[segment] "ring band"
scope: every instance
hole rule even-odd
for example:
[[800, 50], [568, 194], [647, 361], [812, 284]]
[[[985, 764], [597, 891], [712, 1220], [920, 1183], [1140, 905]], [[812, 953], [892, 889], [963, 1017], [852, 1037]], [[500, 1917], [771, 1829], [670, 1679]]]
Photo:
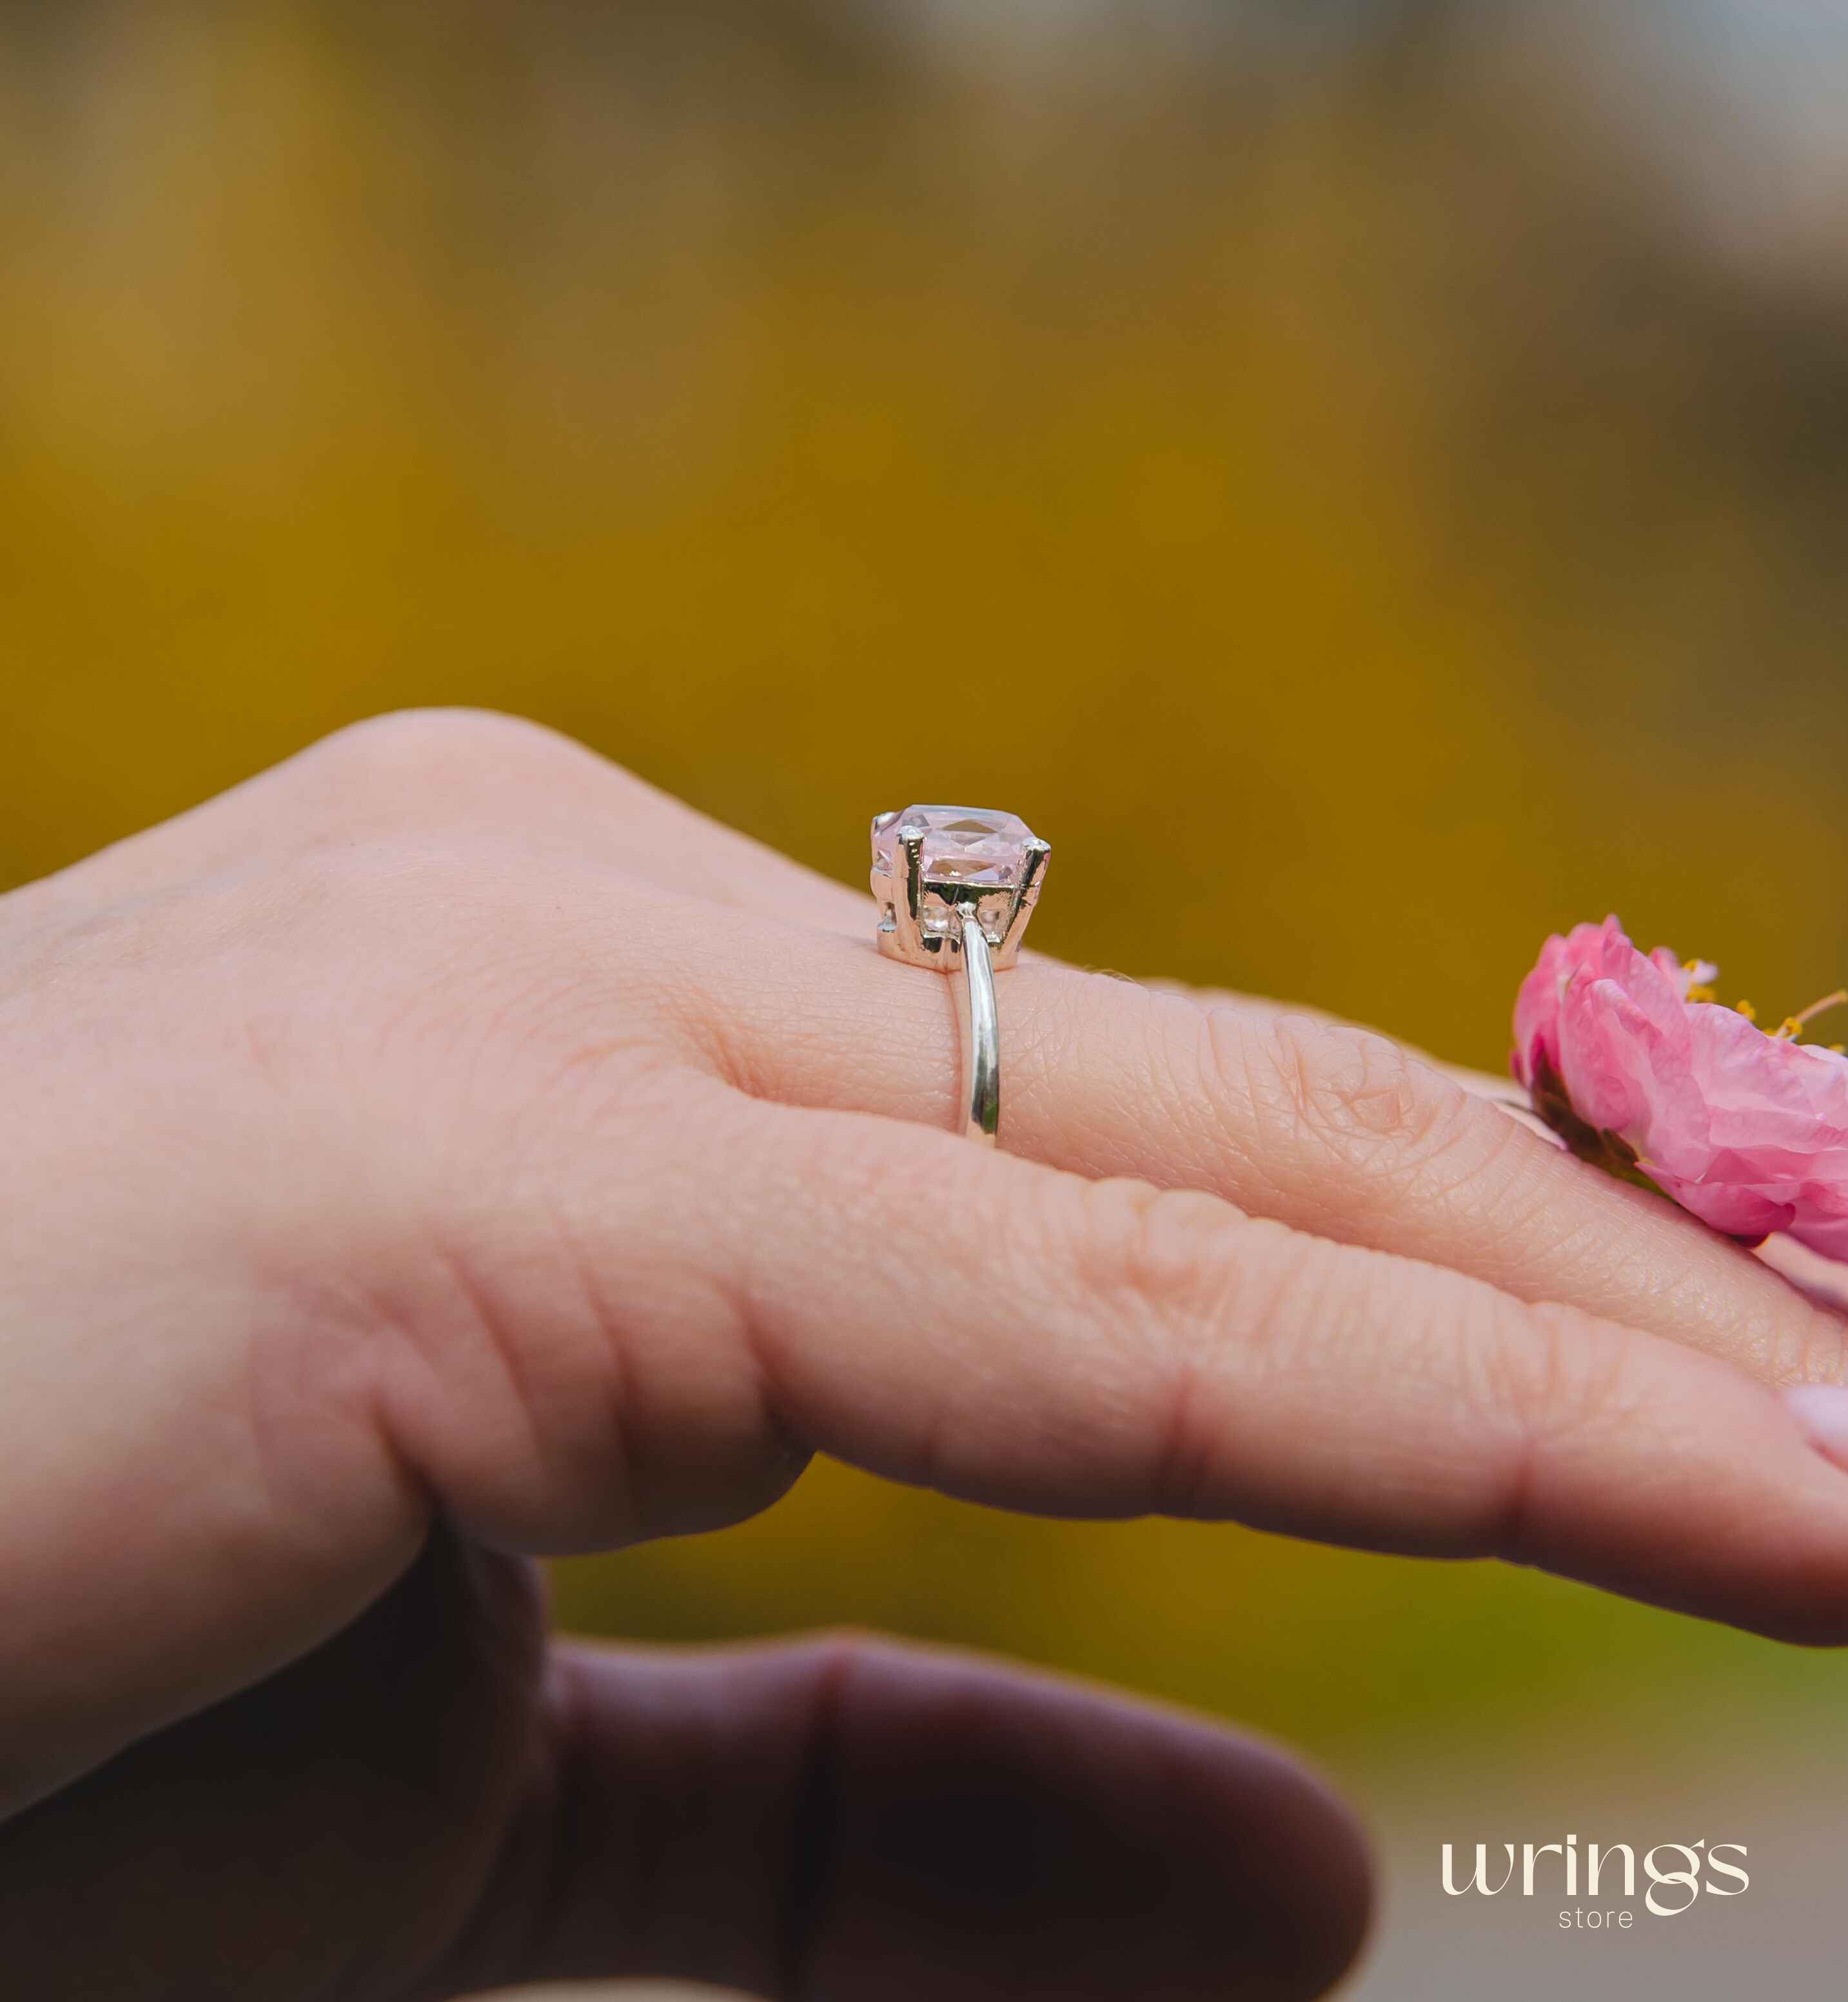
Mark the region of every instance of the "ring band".
[[958, 919], [964, 977], [958, 984], [963, 1062], [963, 1132], [966, 1137], [991, 1147], [997, 1143], [999, 1114], [999, 1034], [991, 951], [980, 924], [965, 909]]
[[957, 807], [915, 805], [874, 817], [872, 825], [872, 890], [878, 905], [877, 943], [882, 954], [913, 965], [957, 976], [963, 1092], [957, 1124], [962, 1133], [981, 1145], [996, 1144], [1000, 1111], [999, 1029], [992, 975], [1012, 966], [1042, 886], [1050, 846], [1012, 814]]

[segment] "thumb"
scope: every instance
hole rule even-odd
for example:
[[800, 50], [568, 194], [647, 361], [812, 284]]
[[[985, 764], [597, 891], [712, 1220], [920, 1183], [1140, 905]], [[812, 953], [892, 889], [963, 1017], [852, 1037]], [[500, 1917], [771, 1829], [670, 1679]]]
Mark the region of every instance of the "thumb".
[[[459, 1985], [497, 1974], [582, 1980], [605, 1973], [693, 1975], [778, 1998], [878, 1996], [882, 2002], [1067, 2002], [1132, 1996], [1304, 2002], [1330, 1986], [1355, 1957], [1368, 1918], [1370, 1871], [1363, 1836], [1328, 1791], [1287, 1756], [1192, 1716], [956, 1652], [839, 1635], [713, 1651], [563, 1648], [553, 1661], [554, 1757], [540, 1822], [509, 1844], [454, 1959]], [[685, 1990], [566, 1990], [664, 2002]]]

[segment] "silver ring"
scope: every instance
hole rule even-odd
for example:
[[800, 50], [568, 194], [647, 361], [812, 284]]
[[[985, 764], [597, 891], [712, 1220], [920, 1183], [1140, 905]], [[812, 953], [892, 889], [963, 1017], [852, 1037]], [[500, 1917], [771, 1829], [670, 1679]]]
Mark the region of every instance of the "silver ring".
[[966, 1136], [988, 1146], [997, 1142], [1000, 1110], [999, 1031], [992, 975], [1012, 967], [1043, 883], [1050, 846], [1011, 813], [951, 806], [916, 805], [873, 817], [871, 889], [878, 905], [877, 941], [880, 952], [906, 964], [962, 977], [957, 983], [964, 1074], [960, 1128]]

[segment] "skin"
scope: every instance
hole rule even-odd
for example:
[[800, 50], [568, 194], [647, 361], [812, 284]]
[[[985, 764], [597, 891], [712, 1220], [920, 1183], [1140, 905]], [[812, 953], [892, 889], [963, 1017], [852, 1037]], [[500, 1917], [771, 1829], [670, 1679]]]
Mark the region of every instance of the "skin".
[[1007, 1154], [951, 1135], [957, 1030], [947, 987], [872, 950], [866, 900], [708, 822], [563, 739], [504, 719], [439, 713], [362, 725], [191, 814], [0, 901], [0, 1054], [8, 1110], [0, 1185], [0, 1960], [21, 1994], [405, 2002], [535, 1980], [647, 1975], [817, 2001], [1316, 1995], [1355, 1953], [1369, 1907], [1365, 1844], [1324, 1787], [1283, 1756], [1197, 1720], [979, 1660], [849, 1635], [703, 1655], [549, 1647], [530, 1559], [733, 1522], [772, 1502], [814, 1450], [992, 1505], [1097, 1517], [1170, 1511], [1403, 1552], [1501, 1556], [1789, 1639], [1848, 1638], [1848, 1477], [1812, 1449], [1774, 1385], [1843, 1378], [1843, 1323], [1832, 1308], [1653, 1197], [1602, 1179], [1445, 1072], [1376, 1035], [1243, 1000], [1166, 992], [1032, 959], [1000, 982]]

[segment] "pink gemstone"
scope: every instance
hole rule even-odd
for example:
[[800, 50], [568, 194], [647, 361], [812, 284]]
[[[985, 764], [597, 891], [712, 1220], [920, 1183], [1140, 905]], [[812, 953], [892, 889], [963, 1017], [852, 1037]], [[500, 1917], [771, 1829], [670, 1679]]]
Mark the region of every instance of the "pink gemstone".
[[922, 877], [926, 886], [968, 886], [985, 890], [1013, 890], [1023, 878], [1032, 833], [1016, 815], [1001, 811], [943, 805], [914, 805], [884, 818], [873, 829], [873, 853], [876, 865], [890, 872], [896, 885], [903, 884], [905, 869], [899, 837], [900, 829], [922, 828]]

